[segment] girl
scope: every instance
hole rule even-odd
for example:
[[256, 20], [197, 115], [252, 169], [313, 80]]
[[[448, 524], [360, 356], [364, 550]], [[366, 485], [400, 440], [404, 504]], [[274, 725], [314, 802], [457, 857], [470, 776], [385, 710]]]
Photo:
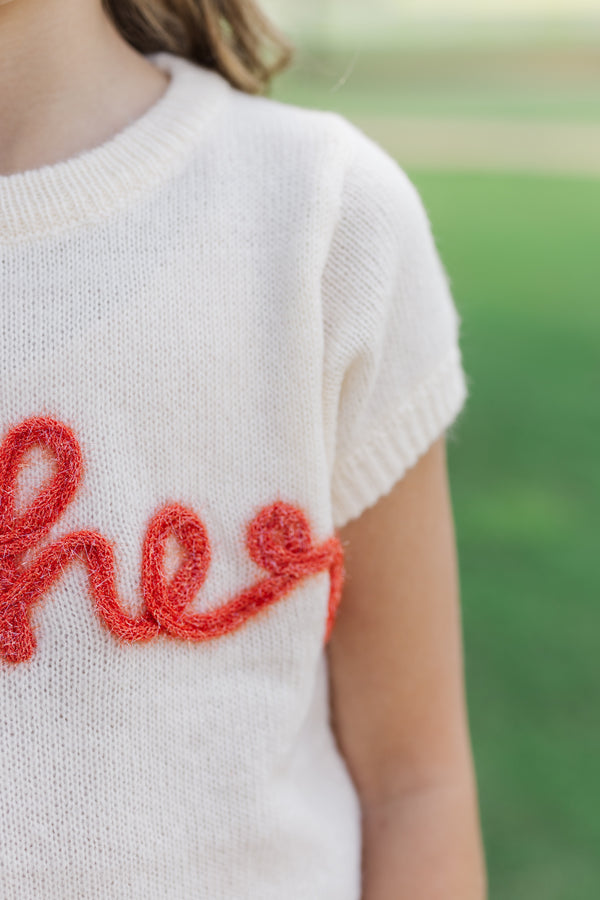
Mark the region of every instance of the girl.
[[[485, 878], [463, 685], [456, 557], [443, 441], [468, 395], [458, 342], [459, 320], [420, 197], [396, 162], [344, 117], [277, 102], [262, 92], [290, 50], [249, 0], [3, 0], [0, 6], [0, 240], [2, 373], [0, 471], [0, 894], [11, 900], [194, 900], [482, 900]], [[266, 43], [281, 50], [272, 64], [262, 62]]]

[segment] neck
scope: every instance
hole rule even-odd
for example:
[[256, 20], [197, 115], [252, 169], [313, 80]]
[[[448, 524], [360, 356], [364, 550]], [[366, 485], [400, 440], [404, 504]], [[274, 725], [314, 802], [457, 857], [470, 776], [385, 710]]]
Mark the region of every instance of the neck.
[[0, 1], [0, 175], [7, 175], [55, 163], [101, 144], [145, 112], [164, 93], [167, 77], [126, 42], [107, 17], [98, 0], [14, 0], [5, 4]]

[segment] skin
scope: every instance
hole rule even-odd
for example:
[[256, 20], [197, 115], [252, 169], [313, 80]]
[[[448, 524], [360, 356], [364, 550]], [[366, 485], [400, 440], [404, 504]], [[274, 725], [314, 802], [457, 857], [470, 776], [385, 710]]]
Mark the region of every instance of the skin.
[[[339, 531], [346, 548], [346, 580], [336, 624], [327, 647], [331, 689], [332, 727], [359, 794], [363, 817], [363, 900], [485, 900], [485, 870], [465, 701], [456, 552], [443, 437], [426, 452], [388, 494]], [[104, 13], [99, 0], [0, 0], [0, 176], [59, 162], [102, 143], [144, 113], [165, 92], [167, 77], [122, 39]]]
[[6, 175], [58, 162], [102, 143], [144, 113], [164, 93], [168, 78], [127, 43], [109, 21], [97, 0], [0, 0], [0, 175]]
[[337, 618], [327, 649], [330, 678], [333, 729], [360, 798], [363, 817], [363, 900], [484, 900], [487, 890], [484, 852], [479, 819], [474, 765], [471, 750], [465, 692], [456, 543], [447, 468], [445, 439], [442, 435], [386, 495], [339, 531], [345, 550], [346, 579]]

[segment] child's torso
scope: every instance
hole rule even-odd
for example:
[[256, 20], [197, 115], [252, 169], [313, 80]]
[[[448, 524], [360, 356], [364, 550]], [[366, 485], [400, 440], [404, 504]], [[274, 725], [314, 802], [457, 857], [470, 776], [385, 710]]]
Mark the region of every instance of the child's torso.
[[313, 192], [305, 191], [305, 207], [286, 208], [276, 194], [253, 191], [236, 205], [225, 161], [207, 177], [201, 166], [187, 173], [185, 219], [175, 185], [108, 223], [1, 250], [3, 390], [0, 398], [3, 597], [0, 601], [1, 818], [3, 834], [0, 868], [3, 897], [224, 898], [357, 900], [358, 816], [354, 792], [329, 728], [324, 647], [341, 552], [332, 532], [329, 492], [330, 449], [323, 431], [322, 334], [318, 268], [310, 242]]

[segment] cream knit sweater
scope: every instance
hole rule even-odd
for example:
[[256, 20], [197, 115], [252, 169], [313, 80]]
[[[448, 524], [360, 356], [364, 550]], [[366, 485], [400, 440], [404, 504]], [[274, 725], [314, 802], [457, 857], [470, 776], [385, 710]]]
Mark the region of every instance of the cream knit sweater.
[[236, 91], [222, 77], [168, 53], [150, 57], [172, 75], [166, 92], [147, 112], [107, 142], [66, 161], [0, 178], [0, 256], [2, 389], [0, 405], [0, 896], [13, 900], [360, 900], [360, 812], [356, 793], [330, 727], [325, 647], [340, 597], [344, 553], [336, 530], [387, 492], [456, 418], [468, 394], [458, 341], [459, 320], [420, 197], [395, 161], [347, 120], [334, 113], [308, 110]]

